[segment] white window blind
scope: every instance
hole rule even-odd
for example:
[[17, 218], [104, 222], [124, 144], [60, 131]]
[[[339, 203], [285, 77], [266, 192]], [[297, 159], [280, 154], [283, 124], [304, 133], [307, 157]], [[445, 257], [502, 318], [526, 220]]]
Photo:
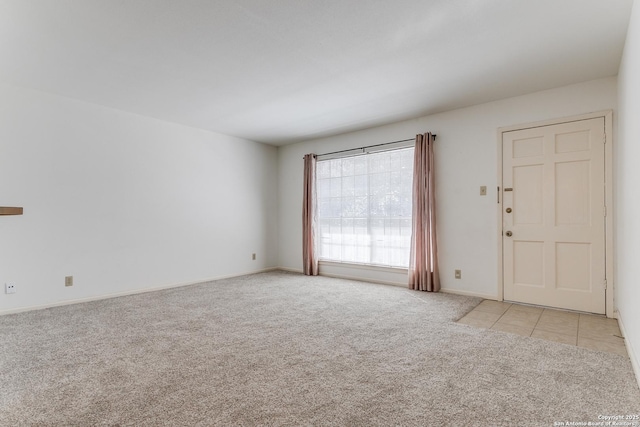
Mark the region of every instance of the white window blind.
[[342, 262], [358, 263], [396, 267], [408, 267], [411, 235], [413, 154], [413, 147], [388, 151], [364, 154], [352, 157], [319, 160], [317, 164], [317, 186], [320, 259]]

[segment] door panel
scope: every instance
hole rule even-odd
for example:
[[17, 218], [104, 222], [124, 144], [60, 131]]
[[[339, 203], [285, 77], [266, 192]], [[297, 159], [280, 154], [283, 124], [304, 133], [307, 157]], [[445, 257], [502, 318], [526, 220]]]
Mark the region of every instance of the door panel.
[[518, 189], [518, 193], [512, 193], [513, 201], [513, 223], [524, 225], [542, 225], [544, 216], [543, 185], [544, 187], [544, 170], [543, 165], [514, 166], [513, 170], [513, 184]]
[[[604, 118], [591, 119], [513, 131], [503, 133], [503, 273], [505, 300], [605, 314], [605, 293], [604, 148]], [[513, 208], [509, 214], [507, 208]]]
[[591, 244], [585, 243], [570, 243], [556, 242], [556, 285], [558, 289], [589, 291], [592, 286], [590, 275], [591, 265]]
[[590, 160], [581, 160], [572, 162], [559, 162], [555, 164], [555, 224], [558, 226], [588, 226], [591, 224], [590, 193]]
[[516, 241], [513, 245], [514, 281], [521, 286], [529, 286], [544, 287], [544, 242], [524, 241]]

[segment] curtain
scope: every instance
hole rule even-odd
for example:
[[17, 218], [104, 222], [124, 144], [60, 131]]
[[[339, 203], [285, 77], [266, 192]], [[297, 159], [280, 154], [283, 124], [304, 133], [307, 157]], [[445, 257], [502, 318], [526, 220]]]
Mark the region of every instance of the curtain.
[[433, 148], [435, 137], [430, 133], [416, 135], [414, 156], [413, 199], [412, 231], [409, 268], [409, 289], [436, 292], [440, 291], [437, 250], [434, 168], [434, 157]]
[[302, 218], [303, 222], [303, 273], [306, 275], [318, 275], [318, 264], [316, 246], [316, 218], [317, 214], [316, 197], [316, 154], [308, 154], [304, 156], [304, 185]]

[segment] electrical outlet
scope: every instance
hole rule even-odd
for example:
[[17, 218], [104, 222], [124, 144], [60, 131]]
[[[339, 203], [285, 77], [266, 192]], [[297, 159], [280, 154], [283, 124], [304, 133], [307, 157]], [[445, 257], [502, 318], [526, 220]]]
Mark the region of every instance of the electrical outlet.
[[252, 255], [252, 260], [256, 260], [256, 255], [254, 252]]
[[485, 186], [481, 186], [480, 189], [480, 195], [482, 196], [486, 196], [487, 192], [487, 187]]
[[455, 278], [457, 279], [461, 279], [461, 270], [457, 269], [455, 271]]
[[73, 286], [73, 276], [66, 276], [65, 279], [65, 286], [68, 287]]
[[7, 294], [11, 294], [16, 293], [16, 287], [15, 283], [8, 282], [10, 283], [5, 283], [5, 293]]

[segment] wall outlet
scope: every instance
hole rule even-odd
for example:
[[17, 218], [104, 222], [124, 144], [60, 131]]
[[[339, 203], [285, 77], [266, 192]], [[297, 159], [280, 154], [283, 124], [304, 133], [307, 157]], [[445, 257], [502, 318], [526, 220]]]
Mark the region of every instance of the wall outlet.
[[252, 256], [252, 260], [256, 260], [256, 253], [253, 253]]
[[457, 269], [455, 271], [455, 278], [457, 279], [461, 279], [461, 270]]
[[65, 286], [68, 287], [73, 286], [73, 276], [66, 276], [65, 279]]
[[7, 294], [11, 294], [16, 293], [16, 287], [15, 283], [8, 282], [10, 283], [5, 283], [5, 293]]
[[486, 196], [487, 192], [487, 187], [485, 186], [481, 186], [480, 189], [480, 195], [482, 196]]

